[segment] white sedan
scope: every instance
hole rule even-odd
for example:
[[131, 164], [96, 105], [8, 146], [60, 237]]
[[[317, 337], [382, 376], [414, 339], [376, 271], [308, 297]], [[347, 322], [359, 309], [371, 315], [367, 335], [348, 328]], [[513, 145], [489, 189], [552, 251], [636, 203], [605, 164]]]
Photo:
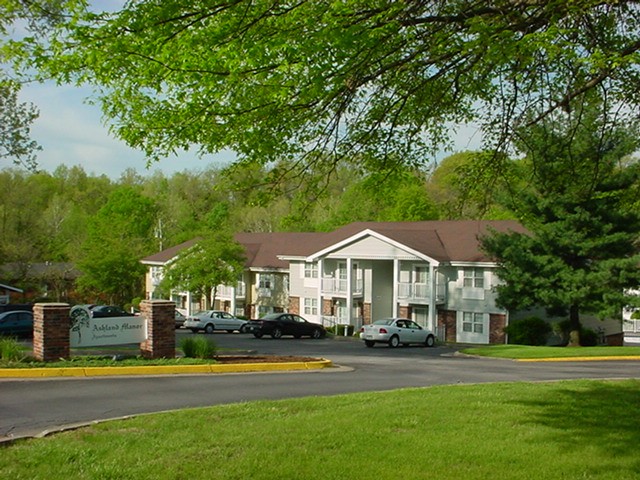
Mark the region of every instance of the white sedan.
[[247, 320], [240, 319], [227, 312], [216, 310], [206, 310], [188, 317], [184, 324], [185, 328], [189, 329], [194, 333], [202, 329], [206, 333], [210, 334], [217, 330], [225, 330], [230, 333], [237, 330], [242, 333], [245, 331], [245, 327], [248, 322]]
[[377, 343], [385, 343], [394, 348], [400, 345], [419, 344], [429, 347], [433, 347], [435, 343], [435, 337], [433, 333], [411, 320], [403, 318], [388, 318], [379, 320], [371, 324], [365, 325], [360, 329], [360, 337], [365, 343], [366, 347], [372, 347]]

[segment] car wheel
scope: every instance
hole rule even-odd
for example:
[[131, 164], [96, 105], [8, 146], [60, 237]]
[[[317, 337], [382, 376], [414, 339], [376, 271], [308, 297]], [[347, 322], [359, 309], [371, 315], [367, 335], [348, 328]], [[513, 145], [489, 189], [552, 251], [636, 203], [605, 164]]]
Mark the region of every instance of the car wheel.
[[239, 330], [240, 333], [247, 333], [247, 328], [246, 324], [244, 325], [242, 325]]
[[254, 337], [260, 339], [258, 338], [262, 338], [263, 334], [260, 332], [255, 332], [254, 335]]
[[429, 335], [426, 339], [425, 344], [426, 347], [433, 347], [435, 344], [435, 339], [433, 335]]
[[213, 333], [215, 328], [213, 324], [207, 324], [204, 329], [205, 333], [210, 334], [212, 334]]
[[276, 328], [272, 331], [271, 336], [272, 338], [277, 339], [281, 338], [282, 336], [282, 330], [278, 328]]
[[399, 337], [397, 335], [393, 335], [389, 340], [388, 343], [389, 347], [394, 348], [398, 347], [400, 343]]
[[311, 336], [314, 339], [320, 339], [322, 336], [322, 331], [318, 328], [317, 328], [313, 330]]
[[375, 344], [375, 342], [370, 340], [365, 340], [365, 345], [370, 348], [374, 346]]

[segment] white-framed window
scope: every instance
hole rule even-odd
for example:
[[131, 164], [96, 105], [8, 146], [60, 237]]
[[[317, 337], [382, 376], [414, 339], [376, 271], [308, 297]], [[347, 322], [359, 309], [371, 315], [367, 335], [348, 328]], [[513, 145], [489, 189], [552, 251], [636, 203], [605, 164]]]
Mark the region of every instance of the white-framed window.
[[259, 288], [264, 289], [270, 289], [274, 288], [274, 275], [272, 274], [259, 274], [258, 283]]
[[465, 268], [463, 275], [463, 286], [466, 287], [480, 288], [484, 288], [484, 270], [479, 268]]
[[317, 315], [318, 313], [318, 299], [316, 298], [304, 298], [303, 309], [305, 315]]
[[464, 333], [469, 333], [484, 334], [484, 314], [475, 312], [463, 312], [462, 328]]
[[305, 262], [304, 269], [304, 277], [307, 278], [318, 278], [318, 267], [317, 263], [315, 263]]

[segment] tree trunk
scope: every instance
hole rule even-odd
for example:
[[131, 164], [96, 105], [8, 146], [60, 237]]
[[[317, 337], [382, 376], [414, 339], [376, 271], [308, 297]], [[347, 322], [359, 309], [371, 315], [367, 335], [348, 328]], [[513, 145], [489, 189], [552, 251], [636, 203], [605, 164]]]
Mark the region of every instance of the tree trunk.
[[580, 347], [580, 334], [581, 326], [579, 318], [579, 307], [576, 305], [571, 305], [569, 313], [569, 340], [567, 346], [572, 347]]

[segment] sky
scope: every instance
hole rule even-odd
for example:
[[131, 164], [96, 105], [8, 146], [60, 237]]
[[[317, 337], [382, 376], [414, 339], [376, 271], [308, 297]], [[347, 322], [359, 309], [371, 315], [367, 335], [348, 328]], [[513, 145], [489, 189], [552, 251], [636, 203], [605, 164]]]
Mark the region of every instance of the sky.
[[187, 170], [202, 170], [212, 163], [218, 165], [227, 163], [233, 160], [234, 156], [232, 152], [223, 152], [217, 155], [200, 158], [193, 152], [187, 152], [171, 158], [167, 158], [147, 168], [144, 153], [131, 148], [110, 134], [108, 127], [103, 121], [99, 105], [89, 105], [86, 100], [91, 94], [90, 90], [67, 85], [60, 86], [49, 84], [31, 84], [23, 86], [18, 101], [32, 103], [38, 108], [40, 114], [31, 127], [31, 137], [43, 148], [37, 155], [38, 169], [51, 172], [63, 164], [69, 167], [79, 165], [90, 175], [106, 175], [115, 180], [128, 168], [132, 168], [142, 175], [148, 175], [159, 169], [168, 176], [176, 172]]

